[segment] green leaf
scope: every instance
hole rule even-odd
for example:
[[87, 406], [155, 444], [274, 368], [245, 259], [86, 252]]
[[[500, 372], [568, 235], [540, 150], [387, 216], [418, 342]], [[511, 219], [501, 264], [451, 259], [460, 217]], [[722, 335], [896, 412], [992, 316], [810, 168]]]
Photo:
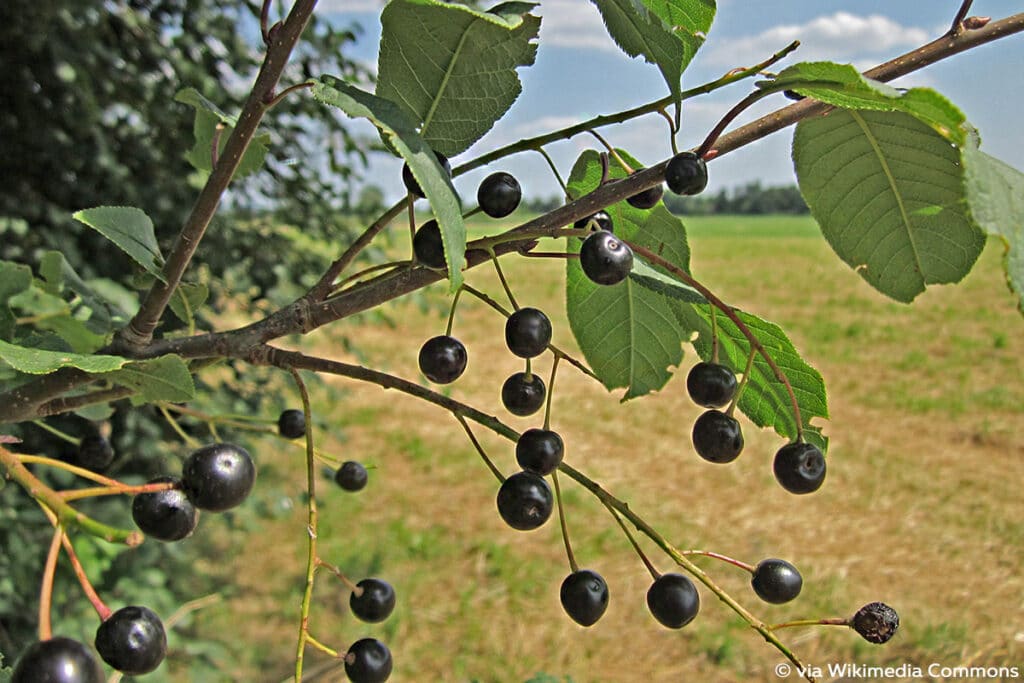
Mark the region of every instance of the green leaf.
[[[636, 276], [612, 286], [596, 285], [584, 275], [577, 259], [568, 259], [566, 287], [567, 309], [571, 329], [590, 367], [608, 389], [626, 388], [623, 401], [661, 389], [672, 376], [671, 368], [677, 366], [683, 357], [682, 346], [686, 340], [674, 317], [673, 298], [682, 290], [674, 288], [667, 297], [651, 281], [664, 285], [663, 278], [683, 288], [682, 284], [649, 266], [635, 261]], [[617, 235], [658, 252], [666, 259], [684, 270], [688, 268], [689, 252], [685, 230], [681, 222], [660, 205], [652, 210], [641, 210], [621, 202], [607, 208]], [[598, 154], [589, 150], [578, 159], [570, 175], [568, 188], [572, 197], [580, 197], [596, 188], [602, 175]], [[581, 241], [574, 237], [567, 239], [568, 251], [578, 251]], [[609, 169], [612, 178], [625, 176], [624, 170], [616, 166]], [[619, 152], [631, 166], [639, 166], [627, 153]]]
[[166, 355], [155, 359], [129, 363], [119, 370], [104, 377], [114, 383], [134, 389], [139, 395], [143, 402], [168, 401], [179, 402], [191, 400], [195, 395], [195, 388], [192, 376], [187, 364], [181, 357], [174, 355]]
[[[175, 95], [175, 100], [193, 107], [196, 112], [193, 131], [195, 140], [194, 146], [186, 154], [186, 158], [193, 167], [200, 171], [212, 172], [213, 141], [219, 125], [223, 126], [219, 133], [218, 144], [218, 153], [222, 151], [237, 122], [237, 118], [226, 114], [210, 101], [193, 88], [186, 88]], [[259, 170], [263, 165], [271, 139], [268, 133], [254, 135], [243, 155], [235, 174], [235, 178], [240, 178]]]
[[462, 269], [465, 263], [466, 230], [459, 201], [450, 180], [439, 164], [431, 148], [416, 131], [415, 125], [395, 103], [361, 90], [330, 76], [324, 76], [313, 88], [313, 96], [327, 104], [341, 109], [349, 116], [368, 119], [403, 157], [428, 199], [441, 230], [449, 276], [451, 291], [456, 291], [462, 282]]
[[[792, 388], [799, 407], [805, 440], [819, 447], [823, 453], [827, 451], [828, 441], [819, 427], [810, 425], [813, 418], [828, 418], [826, 391], [821, 375], [802, 358], [783, 331], [776, 325], [750, 314], [734, 309], [740, 319], [765, 349], [786, 377]], [[770, 427], [783, 436], [793, 440], [797, 435], [797, 425], [788, 391], [761, 356], [756, 353], [749, 378], [737, 406], [758, 427]], [[751, 345], [737, 325], [717, 310], [715, 315], [719, 344], [719, 361], [727, 365], [739, 374], [745, 369]], [[712, 359], [710, 306], [679, 304], [675, 309], [681, 327], [698, 332], [694, 347], [704, 361]]]
[[0, 341], [0, 359], [20, 372], [36, 375], [48, 374], [64, 367], [73, 367], [89, 373], [107, 373], [119, 369], [130, 361], [118, 356], [67, 353], [24, 347]]
[[957, 282], [967, 274], [984, 247], [985, 236], [968, 216], [959, 152], [949, 141], [913, 116], [900, 112], [834, 110], [825, 116], [799, 123], [793, 138], [793, 155], [800, 189], [825, 237], [838, 255], [876, 289], [899, 301], [910, 302], [930, 284]]
[[209, 295], [209, 289], [205, 284], [197, 283], [181, 283], [174, 293], [169, 303], [170, 308], [178, 318], [192, 329], [195, 321], [195, 313], [206, 301]]
[[431, 148], [450, 157], [462, 152], [488, 131], [516, 100], [523, 87], [515, 69], [534, 63], [540, 19], [528, 13], [537, 3], [517, 2], [501, 3], [486, 13], [465, 5], [432, 0], [392, 0], [381, 13], [382, 33], [378, 63], [377, 95], [396, 103], [411, 121], [420, 128], [420, 135]]
[[704, 41], [715, 15], [715, 0], [592, 0], [602, 14], [608, 32], [618, 46], [630, 57], [643, 56], [646, 62], [657, 65], [665, 80], [673, 97], [678, 103], [681, 92], [681, 75]]
[[[9, 299], [12, 309], [19, 309], [23, 315], [32, 318], [34, 329], [52, 331], [67, 343], [67, 348], [76, 353], [83, 354], [91, 353], [103, 346], [106, 341], [106, 335], [93, 333], [85, 322], [74, 315], [70, 304], [58, 296], [48, 293], [38, 279], [35, 286]], [[89, 311], [83, 311], [87, 316]]]
[[690, 303], [702, 303], [707, 300], [696, 290], [682, 282], [658, 270], [639, 257], [635, 257], [633, 267], [629, 277], [640, 286], [671, 298]]
[[790, 90], [834, 106], [848, 109], [904, 112], [923, 122], [949, 141], [959, 145], [966, 141], [967, 129], [964, 113], [938, 92], [925, 88], [899, 89], [865, 77], [853, 65], [828, 62], [803, 62], [791, 66], [779, 73], [776, 78], [759, 82], [757, 86], [774, 90]]
[[80, 306], [76, 308], [76, 317], [82, 319], [81, 310], [86, 310], [90, 313], [84, 320], [86, 326], [93, 334], [104, 335], [126, 321], [129, 317], [119, 305], [85, 282], [67, 261], [62, 253], [55, 251], [45, 253], [41, 260], [40, 273], [45, 283], [46, 290], [53, 294], [58, 294], [66, 290], [73, 292], [81, 301]]
[[1018, 307], [1024, 314], [1024, 173], [981, 151], [972, 143], [963, 149], [967, 196], [972, 215], [982, 228], [990, 234], [1001, 237], [1006, 247], [1004, 262], [1008, 286], [1020, 297]]
[[152, 221], [142, 210], [132, 207], [117, 207], [105, 206], [79, 211], [73, 214], [73, 218], [98, 231], [120, 248], [149, 273], [163, 282], [167, 281], [162, 272], [164, 261], [158, 246]]
[[16, 318], [8, 303], [10, 298], [30, 288], [33, 280], [31, 268], [25, 265], [7, 261], [0, 261], [0, 339], [6, 340], [11, 339], [16, 325]]

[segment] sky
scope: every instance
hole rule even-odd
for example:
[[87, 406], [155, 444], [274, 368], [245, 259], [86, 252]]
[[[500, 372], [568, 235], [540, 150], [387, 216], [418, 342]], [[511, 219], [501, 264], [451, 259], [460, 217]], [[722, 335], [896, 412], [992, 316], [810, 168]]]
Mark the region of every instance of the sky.
[[[800, 61], [825, 60], [853, 64], [864, 70], [936, 38], [948, 29], [960, 0], [858, 0], [842, 2], [831, 0], [718, 0], [716, 17], [707, 40], [683, 76], [683, 89], [716, 79], [729, 70], [758, 63], [793, 40], [801, 40], [801, 47], [775, 69]], [[534, 12], [542, 17], [536, 64], [518, 70], [524, 90], [512, 108], [485, 137], [452, 162], [459, 163], [494, 148], [605, 114], [617, 112], [667, 95], [667, 87], [657, 67], [623, 54], [608, 36], [598, 11], [588, 0], [542, 0]], [[959, 106], [982, 135], [982, 149], [1024, 170], [1024, 137], [1019, 130], [1019, 117], [1024, 108], [1024, 33], [958, 55], [894, 82], [899, 87], [933, 87]], [[709, 163], [709, 193], [758, 180], [767, 186], [795, 184], [790, 152], [792, 127]], [[381, 0], [320, 0], [317, 13], [340, 27], [358, 23], [363, 31], [349, 56], [375, 65], [379, 40]], [[680, 150], [696, 146], [724, 112], [753, 88], [750, 80], [683, 102], [683, 127], [677, 137]], [[665, 121], [653, 114], [638, 120], [599, 129], [603, 136], [647, 165], [671, 156]], [[528, 198], [559, 195], [557, 184], [540, 155], [529, 153], [507, 158], [486, 169], [455, 180], [461, 195], [474, 196], [476, 183], [487, 173], [502, 169], [517, 175]], [[591, 136], [579, 136], [547, 150], [565, 176], [582, 149], [598, 147]], [[393, 201], [404, 191], [396, 179], [399, 161], [377, 160], [368, 175]], [[977, 0], [969, 14], [997, 18], [1024, 11], [1023, 0]], [[790, 102], [780, 96], [764, 101], [735, 123], [733, 127]]]

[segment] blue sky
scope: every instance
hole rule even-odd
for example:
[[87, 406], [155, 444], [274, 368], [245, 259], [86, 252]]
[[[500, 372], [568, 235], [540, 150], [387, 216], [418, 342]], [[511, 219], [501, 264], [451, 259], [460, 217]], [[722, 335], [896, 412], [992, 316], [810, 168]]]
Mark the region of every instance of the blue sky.
[[[733, 68], [757, 63], [796, 38], [802, 46], [777, 68], [797, 61], [824, 60], [852, 63], [865, 69], [929, 41], [947, 30], [960, 0], [933, 0], [926, 2], [864, 0], [845, 2], [826, 0], [718, 0], [718, 12], [706, 43], [682, 78], [684, 89], [716, 78]], [[656, 67], [621, 53], [606, 35], [599, 13], [588, 0], [542, 0], [535, 12], [543, 18], [536, 64], [519, 70], [524, 93], [489, 134], [458, 158], [457, 162], [502, 145], [604, 114], [616, 112], [663, 96], [668, 91]], [[1024, 139], [1018, 123], [1024, 107], [1024, 35], [1020, 34], [954, 57], [897, 81], [896, 85], [934, 87], [958, 105], [982, 134], [983, 149], [1017, 167], [1024, 168]], [[757, 180], [769, 186], [795, 182], [789, 151], [791, 128], [710, 163], [709, 192]], [[357, 21], [364, 29], [351, 57], [375, 64], [380, 29], [378, 15], [384, 3], [378, 0], [320, 0], [317, 13], [343, 26]], [[600, 131], [612, 144], [626, 149], [645, 164], [669, 157], [667, 127], [662, 119], [651, 115], [634, 122], [607, 127]], [[727, 109], [751, 90], [751, 83], [743, 82], [684, 103], [680, 148], [694, 147]], [[529, 197], [557, 195], [558, 187], [538, 154], [527, 154], [505, 159], [495, 167], [460, 178], [456, 183], [463, 195], [472, 197], [480, 177], [494, 169], [515, 172]], [[564, 175], [581, 150], [597, 144], [587, 135], [548, 149]], [[978, 0], [970, 14], [998, 18], [1024, 10], [1021, 0]], [[397, 176], [398, 162], [378, 161], [371, 174], [393, 199], [401, 192], [400, 183], [389, 183], [382, 179]], [[787, 103], [782, 97], [767, 100], [739, 123]]]

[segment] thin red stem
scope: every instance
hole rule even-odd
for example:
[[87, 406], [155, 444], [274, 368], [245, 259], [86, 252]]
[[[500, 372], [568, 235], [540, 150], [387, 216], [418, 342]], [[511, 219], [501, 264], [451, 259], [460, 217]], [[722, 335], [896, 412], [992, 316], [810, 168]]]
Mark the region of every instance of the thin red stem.
[[44, 568], [40, 591], [38, 633], [40, 641], [49, 640], [52, 636], [52, 628], [51, 615], [53, 588], [56, 568], [61, 542], [64, 532], [63, 528], [59, 523], [55, 525], [53, 538], [49, 547]]
[[111, 610], [102, 600], [91, 583], [82, 565], [66, 532], [61, 532], [61, 539], [64, 549], [72, 566], [74, 572], [87, 598], [94, 608], [102, 621], [104, 621], [111, 615]]

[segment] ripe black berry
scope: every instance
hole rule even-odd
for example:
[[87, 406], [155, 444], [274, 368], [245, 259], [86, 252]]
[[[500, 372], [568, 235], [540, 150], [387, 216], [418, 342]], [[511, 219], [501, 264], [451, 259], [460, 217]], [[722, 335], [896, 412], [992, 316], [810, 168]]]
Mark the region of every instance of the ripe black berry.
[[609, 591], [605, 580], [597, 573], [591, 570], [578, 570], [570, 574], [563, 580], [560, 590], [560, 601], [567, 614], [580, 625], [588, 627], [597, 622], [606, 611], [609, 601]]
[[535, 473], [523, 471], [509, 476], [502, 484], [496, 498], [497, 507], [501, 516], [508, 525], [517, 530], [525, 531], [537, 528], [544, 524], [551, 515], [553, 508], [553, 495], [546, 481]]
[[477, 200], [482, 211], [487, 215], [493, 218], [500, 218], [510, 215], [519, 205], [522, 195], [522, 191], [519, 183], [515, 177], [505, 172], [496, 172], [485, 178], [478, 187]]
[[691, 622], [698, 614], [700, 606], [699, 594], [692, 581], [686, 576], [675, 573], [662, 574], [655, 580], [648, 590], [646, 597], [648, 608], [659, 623], [669, 628], [679, 629]]
[[279, 434], [284, 437], [290, 439], [296, 439], [304, 436], [306, 427], [304, 411], [295, 409], [288, 409], [281, 413], [277, 422]]
[[396, 603], [396, 597], [394, 589], [388, 582], [374, 578], [367, 578], [357, 582], [357, 587], [361, 589], [361, 593], [352, 592], [349, 603], [353, 614], [362, 621], [370, 623], [377, 623], [385, 620], [392, 612]]
[[797, 597], [802, 589], [802, 578], [799, 572], [792, 564], [780, 559], [764, 559], [757, 565], [752, 575], [751, 584], [756, 594], [764, 601], [774, 604], [783, 604]]
[[10, 679], [11, 683], [105, 683], [104, 671], [90, 649], [82, 643], [66, 637], [58, 636], [48, 640], [36, 642], [27, 648], [17, 662]]
[[166, 635], [163, 624], [157, 615], [146, 607], [134, 606], [127, 606], [116, 611], [100, 624], [96, 632], [95, 647], [104, 661], [116, 670], [129, 675], [141, 675], [155, 670], [164, 659], [167, 649]]
[[74, 464], [94, 472], [102, 472], [112, 463], [115, 453], [109, 441], [101, 435], [90, 435], [81, 439], [74, 457]]
[[582, 230], [586, 229], [595, 232], [599, 230], [603, 230], [609, 232], [613, 232], [613, 222], [611, 217], [606, 211], [602, 210], [574, 222], [574, 229]]
[[850, 622], [850, 626], [867, 641], [876, 644], [881, 644], [886, 642], [894, 636], [899, 626], [899, 617], [897, 612], [891, 607], [881, 602], [872, 602], [859, 609]]
[[590, 280], [600, 285], [611, 285], [620, 282], [627, 277], [632, 268], [633, 260], [633, 253], [629, 246], [617, 238], [610, 231], [600, 230], [588, 236], [581, 247], [580, 254], [580, 263], [585, 273]]
[[216, 443], [201, 448], [190, 454], [183, 465], [182, 478], [182, 486], [189, 499], [198, 508], [213, 511], [223, 511], [234, 507], [243, 502], [250, 492], [256, 479], [256, 467], [249, 453], [239, 446], [229, 443]]
[[361, 490], [366, 486], [368, 479], [368, 474], [366, 469], [361, 463], [354, 461], [345, 461], [335, 473], [335, 482], [344, 490], [352, 492], [356, 492]]
[[195, 506], [181, 488], [181, 481], [177, 478], [165, 476], [154, 479], [148, 483], [160, 483], [171, 482], [176, 484], [177, 488], [151, 493], [142, 493], [135, 496], [132, 505], [132, 517], [139, 529], [148, 536], [163, 541], [178, 541], [191, 535], [197, 525], [199, 513]]
[[541, 354], [547, 347], [550, 342], [552, 334], [552, 327], [549, 319], [543, 312], [535, 308], [528, 307], [517, 310], [506, 319], [505, 334], [506, 344], [512, 353], [522, 358], [532, 358]]
[[801, 442], [795, 442], [783, 446], [776, 454], [774, 459], [773, 468], [776, 479], [787, 491], [796, 494], [806, 494], [811, 493], [819, 489], [823, 482], [826, 474], [826, 461], [820, 450], [814, 445]]
[[533, 414], [544, 404], [546, 389], [544, 382], [536, 373], [517, 372], [504, 381], [501, 391], [501, 400], [506, 409], [513, 414], [519, 416], [527, 416]]
[[463, 374], [467, 364], [467, 354], [465, 346], [457, 339], [448, 335], [440, 335], [427, 340], [419, 351], [418, 362], [421, 372], [431, 381], [438, 384], [447, 384], [454, 381]]
[[709, 408], [720, 408], [725, 406], [732, 400], [737, 388], [736, 376], [730, 368], [720, 364], [708, 362], [700, 362], [693, 366], [688, 374], [686, 383], [688, 394], [694, 402], [701, 406]]
[[666, 168], [666, 184], [673, 193], [681, 195], [697, 195], [705, 189], [708, 181], [708, 174], [705, 161], [692, 152], [687, 151], [676, 155], [669, 162]]
[[[410, 194], [418, 198], [424, 198], [425, 195], [420, 185], [413, 175], [407, 163], [404, 164], [401, 172], [403, 183]], [[436, 151], [434, 153], [443, 170], [450, 179], [452, 171], [450, 163], [446, 156]]]
[[651, 209], [660, 201], [663, 195], [663, 185], [660, 184], [655, 186], [627, 198], [627, 203], [636, 208], [643, 209]]
[[722, 464], [731, 462], [736, 459], [743, 449], [744, 441], [739, 423], [734, 417], [713, 409], [705, 412], [695, 422], [692, 433], [692, 439], [696, 452], [704, 459], [710, 462]]
[[382, 683], [390, 677], [393, 665], [391, 653], [385, 644], [380, 641], [372, 638], [364, 638], [350, 645], [344, 659], [344, 664], [346, 675], [352, 683]]
[[557, 432], [545, 429], [531, 428], [522, 433], [517, 442], [515, 451], [518, 464], [525, 470], [544, 476], [554, 471], [562, 461], [564, 450], [563, 440]]
[[413, 237], [413, 248], [415, 257], [418, 262], [429, 267], [441, 269], [446, 267], [445, 254], [442, 237], [439, 225], [435, 219], [430, 219], [421, 225]]

